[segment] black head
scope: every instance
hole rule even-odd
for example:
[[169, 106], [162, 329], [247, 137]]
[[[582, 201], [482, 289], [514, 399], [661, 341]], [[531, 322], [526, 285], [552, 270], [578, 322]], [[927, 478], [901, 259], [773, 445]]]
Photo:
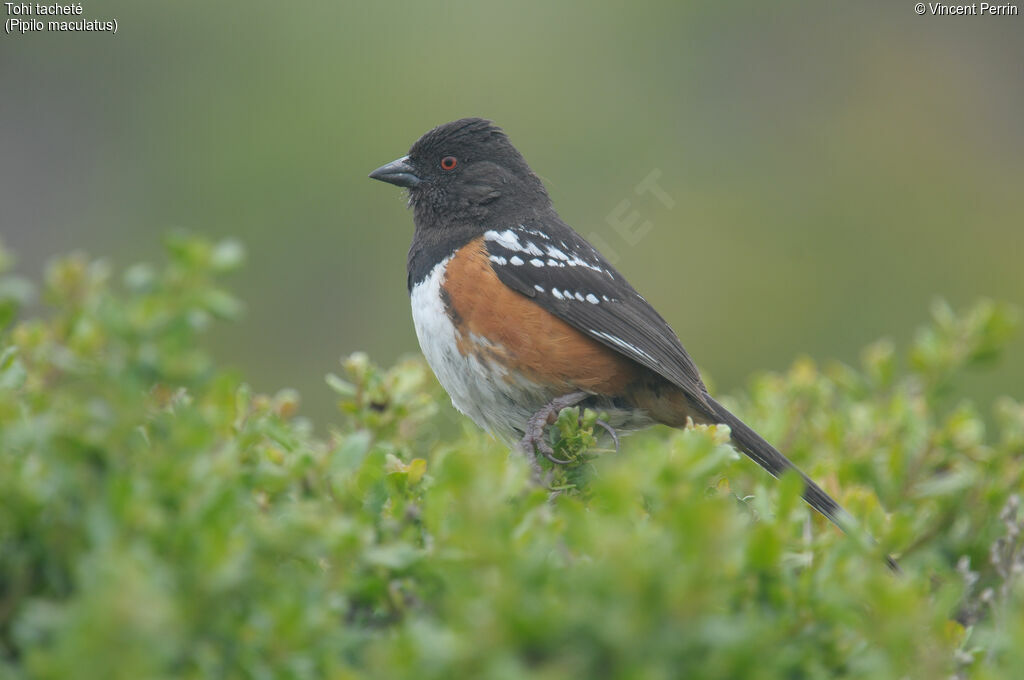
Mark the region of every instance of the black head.
[[474, 224], [485, 224], [495, 219], [510, 217], [518, 213], [533, 213], [549, 207], [550, 201], [540, 181], [501, 129], [489, 121], [478, 118], [466, 118], [441, 125], [423, 135], [411, 148], [408, 155], [373, 171], [369, 177], [408, 188], [410, 204], [415, 212], [417, 227]]

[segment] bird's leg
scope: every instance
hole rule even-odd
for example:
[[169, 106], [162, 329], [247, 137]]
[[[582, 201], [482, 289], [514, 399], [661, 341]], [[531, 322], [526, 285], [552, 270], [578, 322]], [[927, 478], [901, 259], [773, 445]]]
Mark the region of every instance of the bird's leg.
[[545, 427], [554, 423], [558, 414], [562, 409], [573, 406], [584, 400], [588, 395], [584, 392], [575, 392], [557, 397], [540, 409], [527, 421], [526, 431], [519, 444], [526, 454], [532, 465], [536, 465], [534, 458], [535, 453], [539, 452], [552, 463], [564, 465], [572, 462], [554, 457], [554, 451], [545, 438]]

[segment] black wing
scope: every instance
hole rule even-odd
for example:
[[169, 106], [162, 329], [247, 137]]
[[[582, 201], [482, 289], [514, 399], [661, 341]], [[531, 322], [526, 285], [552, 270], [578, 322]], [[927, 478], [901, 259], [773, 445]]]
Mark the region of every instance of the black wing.
[[[660, 375], [679, 387], [716, 422], [728, 424], [737, 447], [775, 477], [790, 469], [796, 469], [805, 481], [804, 499], [814, 508], [846, 532], [860, 534], [855, 521], [841, 506], [768, 442], [708, 395], [695, 365], [668, 324], [632, 287], [597, 250], [557, 218], [547, 218], [543, 224], [527, 224], [485, 232], [485, 241], [492, 267], [502, 282], [517, 291], [534, 299], [543, 307], [572, 326]], [[887, 556], [886, 561], [890, 568], [899, 573], [897, 562]]]
[[513, 289], [536, 300], [542, 307], [589, 336], [657, 373], [684, 390], [694, 401], [712, 410], [706, 399], [706, 390], [696, 366], [668, 324], [597, 250], [555, 216], [542, 223], [528, 223], [485, 232], [485, 242], [492, 266], [501, 281]]

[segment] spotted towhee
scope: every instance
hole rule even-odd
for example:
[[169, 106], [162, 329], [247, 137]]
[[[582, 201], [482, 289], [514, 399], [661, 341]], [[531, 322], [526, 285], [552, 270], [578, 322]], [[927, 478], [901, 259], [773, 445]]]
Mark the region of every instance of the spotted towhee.
[[[775, 477], [795, 467], [787, 458], [709, 395], [694, 363], [668, 324], [599, 252], [559, 218], [542, 183], [499, 127], [480, 118], [466, 118], [439, 126], [423, 135], [405, 156], [373, 171], [369, 177], [407, 188], [416, 228], [406, 262], [413, 317], [421, 349], [456, 408], [508, 444], [520, 443], [533, 464], [536, 451], [553, 456], [542, 430], [562, 407], [579, 404], [607, 413], [610, 428], [629, 430], [659, 423], [681, 428], [688, 422], [729, 425], [733, 444]], [[841, 528], [853, 528], [853, 518], [803, 472], [805, 501]]]

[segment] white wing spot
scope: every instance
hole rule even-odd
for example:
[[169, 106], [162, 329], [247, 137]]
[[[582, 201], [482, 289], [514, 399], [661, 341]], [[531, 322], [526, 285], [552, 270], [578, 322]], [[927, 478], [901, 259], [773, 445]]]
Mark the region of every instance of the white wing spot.
[[534, 258], [530, 260], [531, 265], [535, 267], [543, 267], [544, 265], [544, 261], [540, 259], [536, 258]]
[[487, 230], [484, 235], [486, 240], [495, 242], [509, 250], [520, 250], [521, 248], [517, 234], [511, 230], [507, 230], [500, 232], [492, 230]]
[[555, 298], [559, 300], [563, 300], [565, 299], [562, 293], [556, 288], [552, 288], [551, 291]]
[[[566, 264], [571, 267], [582, 266], [597, 272], [605, 272], [604, 268], [585, 260], [575, 253], [568, 254], [552, 245], [547, 245], [545, 249], [547, 256], [550, 257], [549, 264], [554, 260], [559, 261], [559, 266], [565, 266]], [[565, 242], [561, 242], [564, 248]]]
[[526, 254], [533, 255], [541, 255], [543, 254], [539, 247], [533, 243], [527, 240], [525, 247], [522, 248], [522, 252]]
[[658, 363], [650, 355], [639, 348], [611, 334], [591, 329], [590, 333], [595, 336], [607, 340], [613, 344], [645, 358], [655, 363]]
[[494, 262], [500, 265], [507, 265], [507, 259], [501, 256], [491, 255], [489, 257], [490, 261]]
[[553, 246], [546, 246], [545, 250], [548, 256], [552, 257], [556, 259], [564, 261], [568, 261], [569, 257], [563, 252], [557, 248]]
[[542, 293], [546, 292], [543, 286], [535, 284], [534, 287], [538, 292]]
[[603, 268], [598, 265], [588, 262], [580, 258], [574, 256], [574, 258], [570, 261], [570, 265], [574, 266], [577, 265], [585, 267], [593, 271], [601, 273], [606, 272]]
[[598, 297], [591, 293], [586, 295], [586, 300], [592, 304], [597, 304], [600, 302], [599, 301]]
[[538, 230], [525, 227], [525, 225], [518, 225], [524, 232], [534, 236], [538, 237], [543, 240], [550, 240], [548, 235], [543, 232]]
[[516, 256], [512, 256], [509, 260], [511, 264], [516, 266], [520, 266], [524, 264], [524, 262], [520, 257]]
[[520, 241], [519, 235], [512, 229], [508, 229], [500, 232], [493, 230], [489, 230], [484, 233], [485, 240], [494, 242], [509, 250], [517, 251], [522, 253], [536, 256], [543, 254], [540, 248], [532, 242], [528, 241], [524, 244]]
[[581, 302], [585, 301], [585, 298], [581, 293], [577, 292], [574, 295], [575, 299]]

